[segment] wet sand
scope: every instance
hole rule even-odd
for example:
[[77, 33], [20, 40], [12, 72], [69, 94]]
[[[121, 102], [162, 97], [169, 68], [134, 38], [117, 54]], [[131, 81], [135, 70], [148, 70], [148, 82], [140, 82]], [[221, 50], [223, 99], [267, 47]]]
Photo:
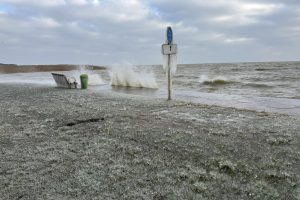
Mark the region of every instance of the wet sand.
[[0, 91], [0, 199], [287, 199], [292, 200], [300, 199], [300, 117], [287, 115], [228, 108], [175, 101], [168, 102], [163, 99], [137, 96], [106, 91], [84, 90], [70, 90], [47, 87], [10, 85], [0, 84]]

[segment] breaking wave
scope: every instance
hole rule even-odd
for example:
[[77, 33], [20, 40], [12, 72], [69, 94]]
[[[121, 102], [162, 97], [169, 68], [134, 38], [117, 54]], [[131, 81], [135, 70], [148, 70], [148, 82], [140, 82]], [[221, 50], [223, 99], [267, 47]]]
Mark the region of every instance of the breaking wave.
[[123, 65], [119, 65], [111, 67], [109, 71], [109, 75], [111, 80], [111, 85], [114, 86], [134, 87], [143, 88], [154, 88], [154, 89], [158, 88], [158, 86], [154, 75], [151, 71], [147, 70], [137, 70], [134, 66], [127, 64]]
[[199, 79], [199, 82], [204, 85], [222, 85], [232, 83], [235, 81], [231, 81], [227, 79], [228, 78], [222, 76], [218, 76], [214, 78], [209, 78], [205, 75], [201, 75]]

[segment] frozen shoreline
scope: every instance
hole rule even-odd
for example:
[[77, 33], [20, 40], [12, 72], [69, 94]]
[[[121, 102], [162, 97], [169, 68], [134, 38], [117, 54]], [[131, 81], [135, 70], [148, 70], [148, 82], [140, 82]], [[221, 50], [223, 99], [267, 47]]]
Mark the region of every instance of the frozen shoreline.
[[1, 149], [0, 186], [1, 198], [8, 199], [20, 198], [25, 199], [51, 198], [56, 199], [89, 199], [93, 198], [114, 199], [234, 199], [300, 199], [299, 179], [300, 175], [300, 117], [287, 115], [243, 110], [176, 101], [168, 102], [162, 99], [135, 96], [108, 91], [78, 90], [65, 90], [49, 87], [6, 85], [1, 83], [0, 92], [0, 145]]

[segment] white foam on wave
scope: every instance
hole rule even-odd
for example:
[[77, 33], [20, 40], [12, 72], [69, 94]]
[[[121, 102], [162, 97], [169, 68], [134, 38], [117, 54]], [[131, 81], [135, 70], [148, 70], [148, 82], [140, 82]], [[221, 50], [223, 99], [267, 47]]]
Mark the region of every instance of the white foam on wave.
[[228, 78], [227, 78], [223, 76], [218, 76], [211, 78], [210, 78], [206, 75], [201, 75], [199, 78], [198, 82], [205, 85], [210, 85], [225, 84], [231, 82], [233, 81], [229, 81]]
[[111, 67], [109, 71], [109, 75], [111, 80], [111, 85], [114, 86], [134, 87], [147, 88], [158, 88], [158, 86], [154, 75], [152, 71], [150, 70], [142, 69], [138, 69], [132, 65], [130, 64], [124, 64], [122, 65], [116, 65]]

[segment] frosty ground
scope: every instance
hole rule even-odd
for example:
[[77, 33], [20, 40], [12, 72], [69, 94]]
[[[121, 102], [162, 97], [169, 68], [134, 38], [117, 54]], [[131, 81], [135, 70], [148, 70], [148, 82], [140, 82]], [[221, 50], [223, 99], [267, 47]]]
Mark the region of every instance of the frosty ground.
[[177, 101], [167, 101], [163, 99], [136, 96], [105, 91], [85, 90], [70, 90], [46, 87], [9, 85], [1, 84], [0, 92], [0, 199], [290, 199], [300, 199], [300, 117], [203, 105]]

